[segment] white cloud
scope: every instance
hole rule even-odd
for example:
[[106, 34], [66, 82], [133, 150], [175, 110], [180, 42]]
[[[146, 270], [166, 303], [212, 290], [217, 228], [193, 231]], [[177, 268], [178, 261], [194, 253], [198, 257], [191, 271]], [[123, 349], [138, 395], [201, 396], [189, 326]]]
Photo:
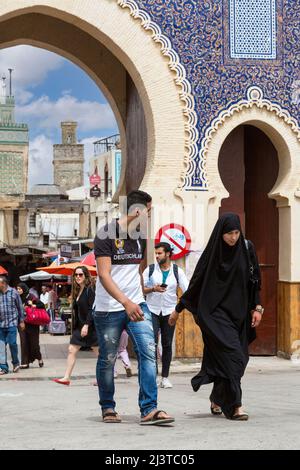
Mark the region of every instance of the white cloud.
[[17, 92], [17, 98], [18, 104], [23, 105], [29, 102], [34, 96], [34, 95], [31, 91], [23, 89], [18, 89]]
[[53, 184], [53, 166], [52, 162], [53, 158], [53, 142], [44, 135], [41, 134], [31, 141], [29, 149], [30, 150], [29, 157], [29, 191], [33, 185], [38, 184]]
[[[30, 190], [34, 184], [53, 184], [53, 146], [54, 142], [42, 133], [30, 142], [29, 173], [29, 188]], [[94, 147], [93, 143], [99, 139], [99, 135], [81, 139], [80, 143], [84, 145], [84, 153], [85, 157], [84, 170], [84, 182], [85, 186], [89, 186], [88, 178], [89, 170], [89, 160], [94, 154]]]
[[8, 68], [14, 69], [13, 74], [13, 94], [15, 95], [17, 104], [16, 114], [19, 122], [25, 122], [30, 121], [31, 127], [36, 126], [43, 129], [57, 129], [61, 121], [70, 119], [78, 121], [79, 127], [83, 132], [87, 132], [104, 129], [117, 128], [115, 118], [109, 105], [101, 103], [95, 101], [79, 100], [71, 94], [71, 90], [63, 88], [61, 92], [61, 97], [56, 101], [51, 101], [49, 97], [45, 95], [38, 98], [34, 97], [34, 87], [43, 83], [50, 72], [62, 68], [67, 60], [56, 54], [40, 48], [22, 45], [0, 50], [0, 71], [1, 77], [4, 73], [8, 80]]
[[33, 95], [28, 90], [42, 83], [46, 78], [49, 72], [59, 69], [64, 65], [64, 58], [54, 53], [40, 48], [25, 45], [21, 45], [0, 50], [0, 69], [1, 77], [4, 73], [8, 79], [8, 69], [13, 68], [13, 94], [17, 97], [17, 101], [22, 104], [29, 101]]
[[0, 50], [0, 76], [5, 73], [8, 79], [8, 68], [14, 69], [13, 76], [13, 93], [17, 99], [16, 114], [18, 122], [27, 122], [35, 137], [30, 142], [29, 179], [29, 190], [34, 184], [45, 183], [53, 183], [53, 143], [60, 143], [57, 137], [60, 133], [60, 122], [66, 120], [73, 120], [78, 122], [78, 134], [86, 137], [80, 141], [85, 145], [85, 181], [87, 181], [87, 174], [89, 170], [89, 159], [93, 154], [93, 142], [110, 133], [117, 132], [118, 127], [113, 113], [109, 104], [86, 100], [80, 100], [72, 95], [72, 91], [68, 89], [66, 83], [62, 86], [60, 99], [52, 100], [47, 95], [48, 89], [45, 90], [45, 96], [35, 97], [35, 87], [42, 84], [47, 78], [49, 73], [63, 67], [66, 61], [63, 57], [43, 49], [22, 45]]
[[79, 129], [83, 132], [88, 132], [96, 130], [116, 128], [117, 126], [114, 115], [109, 105], [101, 103], [95, 101], [79, 100], [75, 97], [68, 94], [61, 97], [56, 101], [51, 101], [48, 96], [43, 96], [22, 106], [18, 106], [18, 119], [23, 122], [36, 121], [39, 128], [46, 129], [57, 129], [60, 125], [60, 121], [72, 120], [77, 121]]
[[84, 144], [85, 148], [85, 158], [88, 160], [92, 157], [94, 156], [94, 145], [93, 145], [97, 140], [101, 139], [101, 136], [97, 135], [99, 136], [93, 136], [79, 140], [81, 144]]

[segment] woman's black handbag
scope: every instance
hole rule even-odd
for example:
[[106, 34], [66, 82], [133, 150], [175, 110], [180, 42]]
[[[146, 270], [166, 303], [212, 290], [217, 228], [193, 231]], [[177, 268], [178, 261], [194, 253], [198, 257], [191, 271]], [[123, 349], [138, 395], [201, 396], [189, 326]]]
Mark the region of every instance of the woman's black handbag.
[[247, 247], [247, 253], [249, 265], [249, 269], [250, 275], [249, 273], [248, 294], [248, 338], [249, 344], [256, 339], [256, 332], [254, 327], [253, 329], [251, 325], [252, 323], [252, 311], [256, 305], [256, 295], [258, 290], [260, 290], [260, 278], [256, 275], [255, 271], [256, 261], [251, 242], [245, 239], [246, 249]]
[[260, 289], [260, 280], [257, 275], [256, 277], [255, 270], [255, 264], [256, 264], [254, 255], [251, 243], [250, 244], [248, 240], [244, 240], [246, 245], [249, 264], [249, 273], [248, 296], [248, 302], [249, 310], [253, 310], [253, 309], [256, 305], [254, 304], [256, 304], [255, 300], [257, 291]]

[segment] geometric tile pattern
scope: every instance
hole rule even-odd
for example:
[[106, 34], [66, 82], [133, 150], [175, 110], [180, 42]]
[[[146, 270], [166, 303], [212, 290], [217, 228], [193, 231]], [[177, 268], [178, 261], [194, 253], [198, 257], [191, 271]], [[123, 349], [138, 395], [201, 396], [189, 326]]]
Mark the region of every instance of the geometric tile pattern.
[[6, 152], [0, 151], [0, 194], [19, 194], [23, 192], [24, 179], [23, 158], [23, 153]]
[[276, 59], [276, 0], [230, 0], [230, 57], [238, 59], [248, 58], [257, 59]]
[[[192, 190], [206, 190], [206, 183], [203, 179], [204, 163], [201, 159], [200, 150], [206, 133], [211, 127], [212, 123], [222, 110], [228, 109], [234, 104], [245, 98], [248, 87], [255, 85], [261, 88], [264, 98], [288, 110], [291, 116], [300, 123], [300, 38], [299, 34], [300, 0], [275, 0], [276, 16], [278, 20], [277, 29], [272, 27], [273, 43], [270, 35], [272, 48], [265, 43], [261, 45], [262, 54], [276, 51], [276, 60], [266, 60], [251, 58], [231, 59], [228, 30], [230, 23], [230, 0], [129, 0], [142, 10], [147, 12], [153, 22], [159, 25], [162, 32], [170, 41], [174, 50], [178, 55], [192, 89], [197, 117], [197, 127], [199, 136], [197, 155], [191, 163], [186, 178], [186, 188]], [[253, 0], [256, 5], [264, 3], [266, 7], [260, 21], [260, 33], [251, 31], [252, 36], [267, 37], [267, 31], [271, 24], [264, 25], [263, 18], [267, 17], [267, 1]], [[238, 53], [249, 52], [249, 39], [244, 36], [244, 45], [238, 44]], [[269, 17], [274, 21], [274, 5], [269, 1]], [[257, 43], [253, 52], [258, 54], [259, 47]], [[274, 48], [274, 33], [277, 37], [276, 48]], [[241, 32], [238, 31], [237, 38], [242, 38]], [[240, 17], [244, 22], [247, 27], [246, 18]], [[244, 4], [247, 0], [241, 0]], [[258, 12], [258, 8], [252, 9]]]

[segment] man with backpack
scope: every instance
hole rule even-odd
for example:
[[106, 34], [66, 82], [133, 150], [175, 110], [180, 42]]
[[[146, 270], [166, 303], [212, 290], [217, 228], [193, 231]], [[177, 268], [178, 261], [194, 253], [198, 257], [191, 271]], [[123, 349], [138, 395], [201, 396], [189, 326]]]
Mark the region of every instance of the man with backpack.
[[144, 293], [146, 297], [148, 307], [152, 314], [153, 325], [156, 347], [157, 347], [159, 331], [161, 332], [162, 354], [162, 377], [160, 383], [161, 388], [172, 388], [172, 384], [168, 378], [172, 355], [172, 343], [174, 334], [175, 326], [170, 326], [168, 322], [170, 314], [173, 312], [177, 303], [178, 291], [179, 287], [184, 293], [187, 289], [188, 285], [188, 280], [183, 270], [179, 268], [176, 264], [171, 262], [172, 248], [169, 243], [161, 242], [155, 246], [156, 263], [149, 265], [143, 273]]

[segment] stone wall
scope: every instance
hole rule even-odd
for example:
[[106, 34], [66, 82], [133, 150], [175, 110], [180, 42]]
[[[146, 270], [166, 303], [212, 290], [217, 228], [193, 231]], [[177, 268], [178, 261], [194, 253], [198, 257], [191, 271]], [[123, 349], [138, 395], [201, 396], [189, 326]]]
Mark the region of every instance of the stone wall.
[[84, 145], [80, 144], [72, 145], [67, 145], [57, 144], [53, 146], [54, 148], [54, 157], [53, 161], [54, 169], [54, 183], [66, 191], [84, 185]]

